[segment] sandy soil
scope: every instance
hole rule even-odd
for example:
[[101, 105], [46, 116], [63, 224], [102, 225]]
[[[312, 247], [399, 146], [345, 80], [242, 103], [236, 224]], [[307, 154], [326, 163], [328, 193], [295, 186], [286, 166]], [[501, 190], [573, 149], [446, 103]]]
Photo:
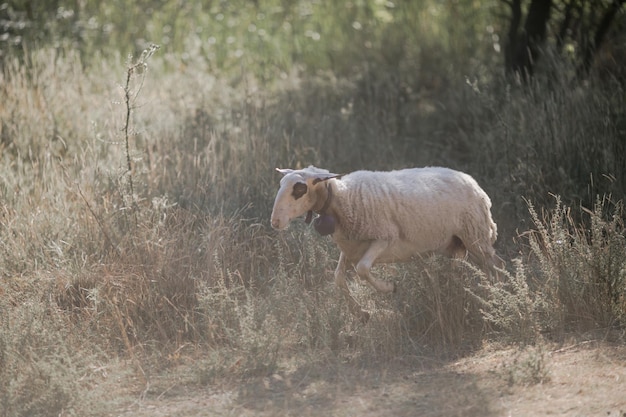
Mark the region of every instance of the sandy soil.
[[546, 346], [522, 349], [486, 349], [454, 362], [439, 362], [425, 357], [402, 361], [391, 368], [345, 364], [330, 366], [305, 366], [267, 376], [250, 378], [244, 381], [199, 389], [195, 386], [173, 385], [159, 394], [153, 394], [129, 404], [113, 415], [146, 417], [185, 416], [463, 416], [585, 416], [626, 417], [626, 346], [590, 341], [563, 346]]

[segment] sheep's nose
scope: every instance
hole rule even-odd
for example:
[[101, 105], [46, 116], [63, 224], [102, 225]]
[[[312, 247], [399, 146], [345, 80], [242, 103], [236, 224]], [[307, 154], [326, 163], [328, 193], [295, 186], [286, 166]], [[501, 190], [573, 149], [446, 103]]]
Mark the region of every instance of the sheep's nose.
[[277, 219], [272, 219], [271, 222], [272, 227], [275, 229], [279, 229], [279, 220]]

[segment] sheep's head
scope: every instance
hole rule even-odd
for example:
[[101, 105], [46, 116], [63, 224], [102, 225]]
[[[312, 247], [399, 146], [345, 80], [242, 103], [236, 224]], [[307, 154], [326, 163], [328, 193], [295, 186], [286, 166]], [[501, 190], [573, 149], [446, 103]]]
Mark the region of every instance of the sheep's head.
[[280, 187], [277, 193], [271, 217], [271, 224], [273, 228], [280, 230], [286, 229], [292, 219], [307, 214], [307, 223], [311, 221], [312, 212], [317, 205], [318, 208], [322, 203], [318, 202], [316, 187], [320, 187], [322, 182], [329, 179], [338, 177], [339, 176], [328, 171], [310, 166], [302, 170], [282, 169], [277, 169], [283, 176], [280, 182]]

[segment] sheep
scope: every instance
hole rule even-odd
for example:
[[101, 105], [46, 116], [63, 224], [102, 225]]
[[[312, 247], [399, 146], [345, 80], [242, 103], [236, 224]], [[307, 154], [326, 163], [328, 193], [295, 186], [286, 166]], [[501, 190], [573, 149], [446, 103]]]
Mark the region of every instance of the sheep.
[[491, 199], [470, 175], [447, 168], [437, 167], [413, 168], [391, 171], [356, 171], [346, 175], [338, 175], [311, 165], [303, 169], [275, 169], [283, 175], [270, 218], [273, 229], [284, 230], [292, 220], [306, 214], [305, 222], [310, 223], [314, 212], [320, 215], [315, 220], [315, 228], [321, 235], [330, 235], [341, 252], [334, 274], [335, 282], [344, 295], [353, 314], [366, 322], [369, 316], [351, 295], [346, 282], [345, 270], [349, 265], [353, 266], [358, 276], [378, 291], [390, 293], [395, 291], [395, 284], [375, 279], [370, 271], [373, 264], [407, 261], [422, 254], [439, 253], [455, 258], [468, 258], [488, 273], [505, 264], [496, 254], [493, 245], [497, 237], [497, 226], [491, 218]]

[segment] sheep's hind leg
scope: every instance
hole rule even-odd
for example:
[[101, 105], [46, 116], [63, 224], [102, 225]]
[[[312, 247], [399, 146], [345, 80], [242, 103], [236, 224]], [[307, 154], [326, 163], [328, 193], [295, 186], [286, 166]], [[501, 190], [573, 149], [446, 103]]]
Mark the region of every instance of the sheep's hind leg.
[[497, 268], [501, 269], [505, 267], [505, 263], [496, 253], [493, 247], [489, 245], [484, 245], [475, 244], [468, 246], [469, 258], [482, 269], [484, 273], [493, 278], [500, 281], [500, 277]]
[[356, 269], [357, 274], [361, 279], [365, 279], [373, 288], [381, 292], [389, 293], [395, 291], [395, 284], [378, 280], [371, 276], [370, 270], [377, 258], [388, 248], [390, 242], [379, 240], [375, 240], [371, 244], [357, 264]]
[[369, 320], [369, 313], [363, 310], [359, 304], [351, 294], [347, 284], [345, 275], [346, 265], [346, 259], [344, 253], [341, 252], [337, 267], [335, 271], [335, 283], [340, 289], [347, 301], [350, 312], [364, 323]]
[[463, 242], [458, 236], [454, 235], [450, 240], [446, 247], [442, 250], [442, 253], [453, 259], [458, 259], [462, 260], [467, 258], [468, 254], [468, 251], [466, 247]]

